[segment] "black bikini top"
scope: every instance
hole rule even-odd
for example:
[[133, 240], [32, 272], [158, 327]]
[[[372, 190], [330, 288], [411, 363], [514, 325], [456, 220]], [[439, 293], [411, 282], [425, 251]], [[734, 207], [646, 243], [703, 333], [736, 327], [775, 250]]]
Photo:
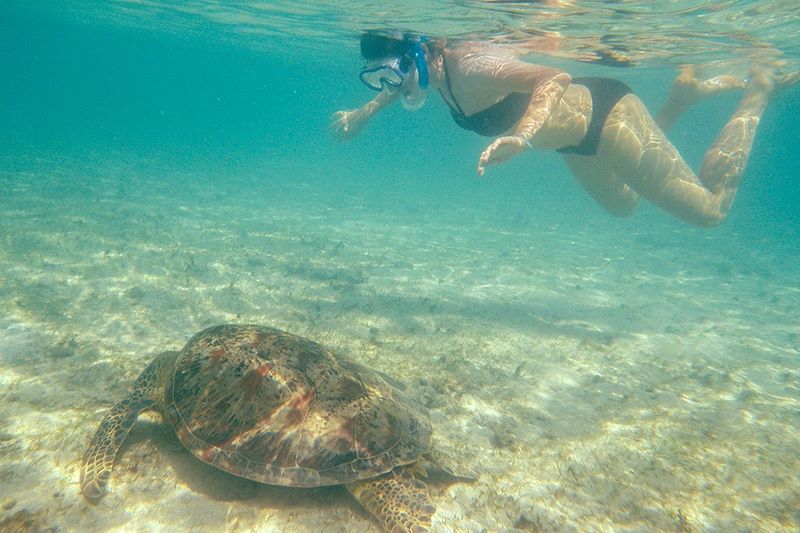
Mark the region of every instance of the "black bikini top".
[[444, 76], [450, 98], [448, 99], [440, 89], [440, 93], [450, 109], [454, 121], [461, 127], [467, 130], [473, 131], [481, 135], [493, 137], [511, 129], [522, 117], [526, 111], [532, 94], [526, 93], [510, 93], [501, 100], [491, 106], [471, 115], [466, 115], [456, 100], [452, 91], [445, 60], [443, 66]]

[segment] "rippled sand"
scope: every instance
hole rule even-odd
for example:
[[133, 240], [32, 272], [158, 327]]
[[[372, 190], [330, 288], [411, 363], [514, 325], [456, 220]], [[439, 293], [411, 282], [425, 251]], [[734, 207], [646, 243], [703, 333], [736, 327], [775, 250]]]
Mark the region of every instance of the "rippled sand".
[[122, 451], [106, 498], [91, 506], [78, 495], [77, 468], [88, 439], [109, 407], [124, 396], [134, 378], [160, 349], [179, 348], [197, 330], [222, 322], [262, 323], [309, 337], [399, 379], [430, 407], [440, 433], [481, 476], [471, 484], [437, 476], [430, 481], [436, 502], [435, 531], [796, 531], [800, 526], [800, 368], [799, 362], [800, 269], [791, 240], [754, 243], [729, 227], [705, 233], [665, 223], [661, 216], [614, 222], [598, 212], [598, 226], [569, 226], [500, 209], [489, 200], [460, 208], [442, 207], [441, 198], [405, 200], [400, 191], [333, 191], [314, 183], [138, 173], [133, 165], [111, 164], [73, 169], [52, 164], [0, 173], [0, 456], [0, 512], [5, 520], [26, 509], [32, 523], [65, 531], [255, 531], [330, 532], [377, 531], [377, 527], [340, 486], [308, 491], [264, 486], [221, 473], [194, 460], [156, 416], [143, 417]]

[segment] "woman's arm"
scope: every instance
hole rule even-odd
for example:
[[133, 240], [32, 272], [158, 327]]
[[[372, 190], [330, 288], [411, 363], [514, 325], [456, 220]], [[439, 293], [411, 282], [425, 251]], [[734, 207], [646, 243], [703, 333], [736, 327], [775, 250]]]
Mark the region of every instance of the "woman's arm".
[[348, 140], [357, 136], [373, 115], [398, 99], [400, 95], [400, 91], [383, 90], [374, 98], [356, 110], [350, 110], [338, 111], [332, 115], [330, 130], [333, 135], [343, 140]]
[[475, 87], [485, 84], [491, 84], [496, 91], [505, 93], [518, 92], [531, 94], [530, 102], [523, 116], [518, 123], [512, 135], [501, 137], [495, 140], [481, 155], [478, 166], [478, 174], [483, 175], [486, 165], [499, 163], [508, 160], [530, 146], [531, 139], [546, 123], [560, 101], [571, 80], [570, 75], [560, 69], [527, 63], [512, 57], [495, 56], [478, 52], [468, 52], [458, 61], [463, 73]]
[[565, 72], [552, 69], [554, 71], [536, 85], [525, 113], [515, 128], [514, 135], [521, 137], [528, 147], [532, 138], [543, 127], [550, 117], [558, 104], [571, 81], [570, 75]]

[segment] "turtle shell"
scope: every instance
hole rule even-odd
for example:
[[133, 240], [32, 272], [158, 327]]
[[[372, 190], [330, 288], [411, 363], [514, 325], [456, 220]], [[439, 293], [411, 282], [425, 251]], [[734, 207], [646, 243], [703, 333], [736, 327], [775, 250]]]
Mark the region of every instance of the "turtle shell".
[[340, 484], [376, 476], [401, 465], [413, 462], [429, 448], [431, 425], [426, 409], [374, 371], [345, 359], [317, 343], [276, 329], [251, 325], [224, 325], [210, 328], [195, 335], [182, 350], [165, 385], [164, 412], [184, 446], [202, 461], [233, 474], [267, 484], [306, 487]]

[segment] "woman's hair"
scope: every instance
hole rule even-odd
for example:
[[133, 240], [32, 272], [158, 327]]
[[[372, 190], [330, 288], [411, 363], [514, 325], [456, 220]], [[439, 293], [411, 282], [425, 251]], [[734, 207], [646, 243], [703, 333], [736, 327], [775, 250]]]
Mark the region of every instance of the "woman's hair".
[[367, 60], [372, 60], [381, 59], [387, 57], [398, 57], [403, 55], [408, 49], [408, 37], [404, 34], [400, 34], [396, 37], [391, 37], [387, 35], [374, 32], [367, 32], [361, 35], [360, 44], [362, 57]]

